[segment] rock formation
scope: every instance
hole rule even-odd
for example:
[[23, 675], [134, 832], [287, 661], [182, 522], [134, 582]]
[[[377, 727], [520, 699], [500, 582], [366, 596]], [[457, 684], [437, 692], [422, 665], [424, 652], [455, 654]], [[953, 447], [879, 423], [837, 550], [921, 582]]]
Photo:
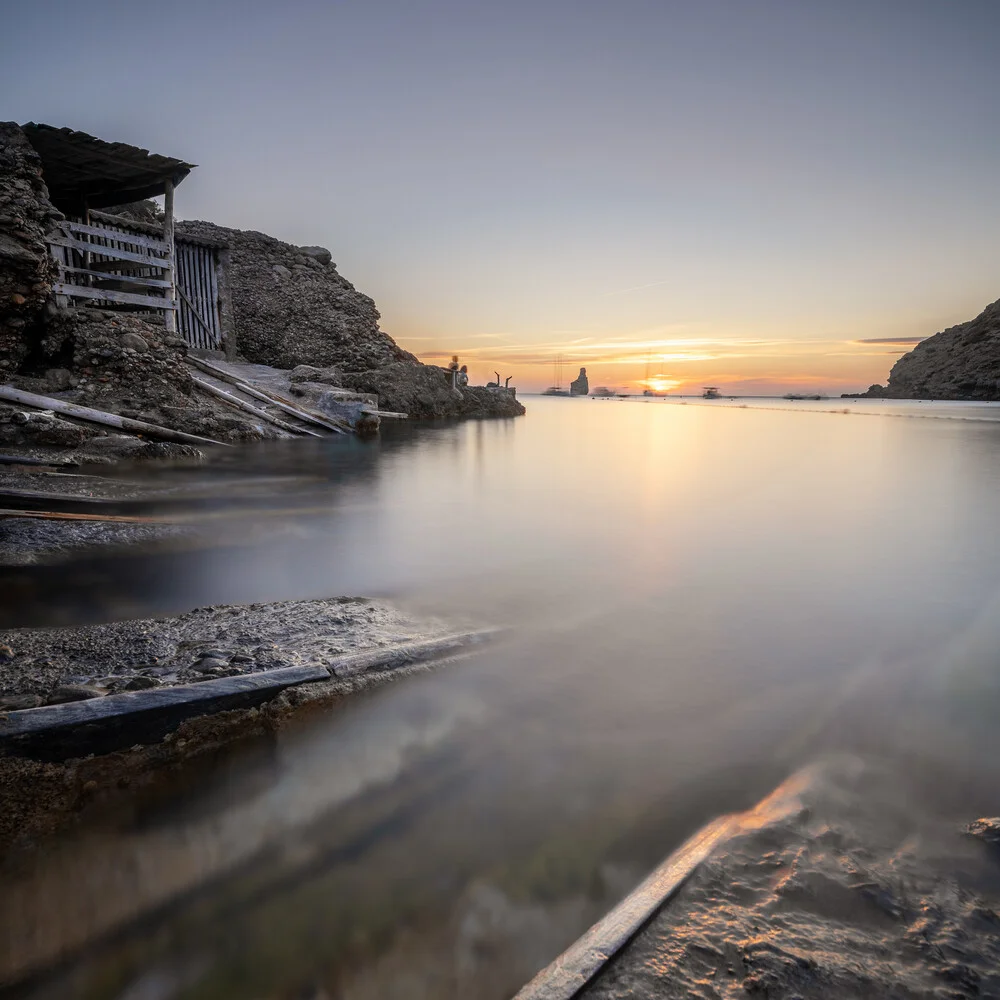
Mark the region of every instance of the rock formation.
[[473, 418], [519, 416], [526, 412], [513, 393], [503, 388], [473, 387], [452, 388], [452, 372], [439, 367], [408, 362], [398, 362], [381, 368], [358, 373], [343, 373], [343, 386], [357, 391], [374, 393], [378, 396], [380, 409], [406, 413], [412, 418], [419, 419], [456, 417]]
[[0, 381], [8, 378], [27, 358], [34, 330], [38, 326], [51, 291], [55, 268], [43, 239], [53, 220], [62, 217], [48, 200], [48, 193], [42, 178], [39, 158], [15, 122], [0, 123]]
[[870, 398], [978, 400], [1000, 400], [1000, 299], [990, 305], [975, 319], [947, 329], [922, 342], [896, 362], [891, 371], [887, 386], [874, 385], [863, 395]]
[[[188, 345], [151, 318], [57, 299], [52, 293], [56, 270], [45, 241], [61, 214], [50, 202], [39, 157], [16, 123], [0, 123], [0, 383], [213, 439], [232, 441], [276, 436], [275, 428], [199, 390], [185, 361]], [[178, 223], [177, 231], [211, 238], [229, 246], [230, 288], [238, 353], [246, 360], [285, 369], [306, 365], [289, 384], [291, 394], [362, 431], [378, 425], [370, 415], [374, 400], [356, 393], [378, 393], [380, 407], [418, 417], [509, 416], [525, 412], [512, 392], [466, 387], [454, 390], [442, 369], [423, 365], [380, 330], [376, 304], [339, 274], [328, 249], [316, 246], [296, 247], [266, 235], [194, 221]], [[109, 456], [134, 440], [0, 403], [0, 444], [95, 449]], [[115, 212], [136, 221], [157, 224], [159, 209], [153, 201], [121, 205]], [[149, 445], [150, 455], [175, 446]]]
[[329, 251], [319, 247], [297, 247], [261, 233], [226, 228], [208, 222], [190, 221], [177, 223], [177, 231], [227, 242], [231, 248], [230, 285], [239, 354], [248, 361], [287, 369], [303, 363], [321, 367], [334, 365], [346, 371], [363, 371], [400, 361], [417, 362], [415, 357], [397, 346], [393, 339], [379, 329], [379, 314], [372, 299], [356, 290], [353, 285], [339, 274]]
[[578, 378], [574, 380], [570, 383], [570, 396], [576, 396], [578, 395], [585, 396], [589, 394], [589, 384], [585, 367], [581, 367]]

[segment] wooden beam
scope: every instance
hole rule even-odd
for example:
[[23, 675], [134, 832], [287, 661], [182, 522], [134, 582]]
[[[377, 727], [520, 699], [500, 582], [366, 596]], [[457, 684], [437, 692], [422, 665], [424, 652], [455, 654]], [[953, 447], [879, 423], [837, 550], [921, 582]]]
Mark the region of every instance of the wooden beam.
[[187, 714], [202, 714], [225, 707], [234, 700], [238, 702], [242, 696], [258, 694], [273, 695], [288, 687], [312, 681], [329, 680], [328, 671], [323, 667], [296, 666], [198, 682], [193, 684], [164, 687], [109, 696], [0, 714], [0, 741], [6, 742], [18, 737], [52, 732], [112, 721], [127, 716], [147, 715], [181, 708], [198, 706], [200, 711]]
[[[176, 254], [174, 236], [174, 182], [168, 178], [165, 182], [164, 197], [164, 241], [167, 245], [168, 259], [168, 265], [163, 278], [170, 281], [172, 285], [176, 285]], [[168, 333], [177, 333], [177, 316], [173, 311], [165, 315], [165, 326]], [[175, 295], [171, 293], [170, 297], [175, 299]]]
[[0, 386], [0, 399], [39, 409], [50, 410], [75, 419], [104, 426], [108, 426], [136, 434], [149, 436], [177, 442], [198, 445], [225, 445], [221, 442], [129, 418], [58, 399], [16, 389], [10, 386]]
[[215, 341], [215, 334], [207, 324], [183, 289], [178, 284], [177, 289], [178, 296], [185, 302], [195, 319], [206, 333], [211, 341]]
[[178, 306], [174, 300], [135, 293], [73, 285], [63, 282], [55, 282], [52, 286], [54, 292], [72, 297], [105, 300], [122, 304], [141, 305], [160, 310], [164, 310], [169, 317]]
[[310, 410], [297, 407], [277, 395], [265, 392], [234, 375], [203, 360], [189, 355], [186, 361], [209, 374], [224, 380], [235, 386], [243, 392], [301, 419], [337, 433], [346, 433], [344, 428], [324, 418]]
[[305, 435], [321, 437], [320, 433], [304, 427], [296, 427], [268, 413], [206, 381], [192, 374], [191, 378], [197, 386], [235, 407], [294, 435]]
[[328, 666], [331, 676], [343, 678], [378, 669], [395, 669], [408, 664], [422, 662], [468, 651], [470, 647], [485, 643], [499, 636], [502, 630], [495, 628], [488, 628], [470, 632], [454, 634], [422, 641], [413, 641], [392, 646], [367, 649], [339, 656], [329, 661]]
[[91, 271], [96, 273], [103, 272], [111, 273], [126, 272], [135, 272], [155, 267], [162, 269], [162, 265], [152, 262], [145, 261], [141, 263], [113, 260], [105, 260], [101, 261], [92, 261], [89, 266]]
[[[95, 236], [144, 247], [164, 254], [169, 252], [169, 247], [164, 241], [147, 236], [139, 235], [128, 232], [121, 232], [101, 227], [80, 224], [63, 220], [55, 224], [61, 228], [71, 233]], [[99, 245], [93, 245], [95, 251], [100, 249]]]
[[159, 278], [148, 277], [141, 275], [133, 275], [105, 272], [100, 270], [72, 267], [65, 265], [60, 265], [60, 272], [65, 273], [71, 273], [88, 275], [96, 281], [118, 281], [144, 285], [150, 287], [169, 289], [170, 283]]
[[99, 246], [73, 239], [54, 237], [46, 237], [46, 243], [51, 246], [60, 246], [69, 248], [83, 254], [93, 253], [102, 255], [116, 260], [130, 261], [148, 267], [169, 270], [171, 265], [169, 260], [109, 247]]

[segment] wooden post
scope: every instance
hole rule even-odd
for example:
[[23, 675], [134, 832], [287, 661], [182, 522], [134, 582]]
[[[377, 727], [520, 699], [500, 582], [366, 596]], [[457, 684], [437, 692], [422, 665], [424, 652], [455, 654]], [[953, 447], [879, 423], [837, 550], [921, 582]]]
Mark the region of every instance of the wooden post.
[[226, 360], [235, 361], [237, 357], [237, 342], [230, 283], [231, 265], [231, 252], [228, 246], [217, 250], [216, 280], [218, 295], [218, 305], [220, 328]]
[[[167, 293], [172, 306], [176, 304], [176, 252], [174, 236], [174, 182], [169, 178], [165, 183], [164, 198], [164, 241], [169, 246], [168, 265], [163, 277], [171, 283]], [[167, 308], [164, 319], [166, 331], [171, 334], [175, 334], [177, 330], [177, 323], [176, 310], [172, 308]]]
[[[82, 224], [89, 226], [91, 222], [89, 204], [85, 198], [83, 203]], [[85, 250], [82, 255], [82, 268], [86, 271], [90, 269], [91, 263], [91, 253]], [[85, 275], [81, 283], [86, 286], [93, 287], [93, 279], [89, 275]], [[80, 238], [90, 242], [90, 236], [83, 236], [82, 233]], [[69, 262], [72, 263], [72, 257]]]

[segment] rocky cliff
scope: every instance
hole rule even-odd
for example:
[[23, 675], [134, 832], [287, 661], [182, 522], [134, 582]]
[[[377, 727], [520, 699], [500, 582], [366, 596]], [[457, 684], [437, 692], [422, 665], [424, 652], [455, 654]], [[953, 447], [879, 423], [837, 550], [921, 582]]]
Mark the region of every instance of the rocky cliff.
[[231, 248], [230, 281], [238, 354], [247, 361], [289, 369], [304, 365], [327, 371], [322, 381], [330, 385], [378, 395], [380, 409], [406, 413], [413, 419], [516, 416], [526, 412], [513, 394], [479, 387], [452, 388], [450, 372], [421, 363], [379, 328], [379, 314], [373, 299], [361, 293], [339, 273], [328, 249], [314, 246], [298, 247], [258, 232], [236, 230], [201, 221], [178, 222], [178, 231], [226, 242]]
[[864, 395], [875, 398], [977, 400], [1000, 400], [1000, 299], [990, 305], [976, 318], [940, 332], [917, 345], [913, 350], [899, 359], [891, 370], [887, 387], [873, 385]]
[[34, 330], [40, 323], [50, 292], [55, 269], [43, 239], [53, 220], [62, 217], [48, 200], [48, 193], [41, 176], [40, 160], [18, 126], [11, 122], [0, 122], [0, 380], [4, 380], [20, 367], [28, 355]]
[[339, 273], [329, 251], [320, 247], [298, 247], [258, 232], [232, 229], [201, 221], [178, 222], [177, 231], [224, 241], [231, 247], [230, 283], [239, 354], [248, 361], [287, 369], [303, 363], [320, 367], [335, 366], [345, 371], [364, 371], [400, 361], [417, 362], [415, 357], [402, 349], [379, 328], [379, 314], [372, 299], [359, 291]]

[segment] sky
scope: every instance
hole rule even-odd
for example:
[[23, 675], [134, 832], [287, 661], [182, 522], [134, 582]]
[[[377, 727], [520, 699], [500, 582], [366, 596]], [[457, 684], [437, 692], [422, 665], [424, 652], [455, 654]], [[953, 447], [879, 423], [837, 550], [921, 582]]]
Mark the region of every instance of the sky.
[[341, 273], [377, 301], [385, 331], [431, 364], [457, 353], [480, 384], [499, 372], [523, 390], [540, 389], [587, 366], [591, 384], [688, 392], [713, 383], [731, 392], [854, 391], [885, 380], [893, 361], [921, 338], [973, 317], [1000, 295], [1000, 61], [994, 55], [1000, 15], [998, 0], [389, 0], [175, 0], [166, 6], [135, 0], [1, 0], [0, 103], [3, 118], [67, 126], [200, 164], [177, 191], [177, 214], [330, 248]]

